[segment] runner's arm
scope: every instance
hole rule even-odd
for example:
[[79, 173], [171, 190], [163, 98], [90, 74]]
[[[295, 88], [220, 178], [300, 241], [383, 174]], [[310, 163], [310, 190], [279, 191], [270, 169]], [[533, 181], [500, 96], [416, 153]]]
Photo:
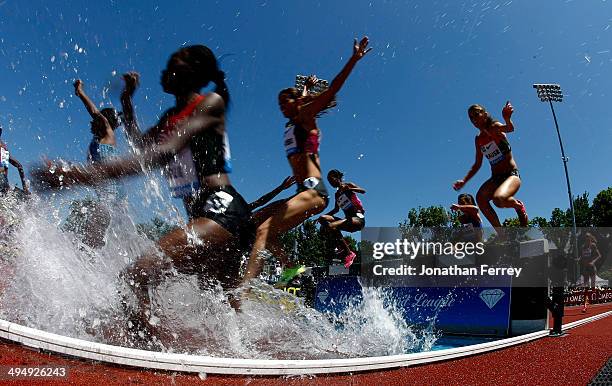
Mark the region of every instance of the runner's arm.
[[513, 107], [508, 100], [502, 110], [502, 115], [506, 123], [505, 125], [502, 124], [498, 122], [497, 124], [499, 125], [499, 130], [506, 133], [513, 132], [514, 130], [514, 126], [511, 117], [514, 111]]
[[121, 178], [125, 176], [140, 174], [146, 171], [166, 164], [181, 150], [188, 145], [192, 137], [208, 130], [214, 129], [223, 123], [224, 102], [218, 94], [211, 93], [204, 106], [198, 106], [199, 114], [184, 121], [162, 145], [152, 145], [145, 148], [141, 153], [103, 163], [86, 166], [78, 165], [66, 167], [48, 162], [46, 167], [40, 167], [32, 170], [32, 175], [42, 190], [74, 185], [96, 185], [105, 180]]
[[349, 190], [353, 191], [357, 193], [364, 194], [366, 193], [366, 190], [360, 187], [352, 182], [348, 182], [346, 185], [348, 186]]
[[467, 214], [472, 215], [476, 215], [479, 213], [479, 209], [477, 206], [473, 205], [462, 205], [456, 204], [455, 207], [459, 210]]
[[355, 65], [371, 48], [367, 48], [368, 42], [368, 38], [364, 37], [359, 43], [355, 40], [352, 54], [348, 61], [337, 76], [332, 81], [328, 89], [315, 97], [300, 108], [300, 115], [303, 114], [310, 117], [314, 117], [325, 108], [332, 101], [336, 94], [341, 88], [352, 71]]
[[76, 79], [74, 83], [75, 95], [81, 100], [91, 117], [95, 119], [101, 115], [100, 112], [95, 105], [83, 90], [83, 83], [80, 79]]
[[602, 256], [597, 246], [595, 245], [593, 245], [596, 257], [589, 263], [594, 264], [602, 257]]
[[475, 162], [466, 175], [462, 180], [459, 180], [454, 183], [453, 186], [455, 190], [459, 190], [477, 173], [480, 168], [482, 164], [483, 156], [479, 146], [477, 142], [477, 138], [476, 136], [475, 143], [476, 152], [475, 157]]
[[281, 184], [271, 191], [265, 194], [249, 204], [251, 211], [266, 204], [283, 191], [295, 183], [295, 180], [293, 176], [288, 176]]
[[123, 75], [124, 83], [124, 88], [121, 94], [120, 101], [121, 99], [123, 117], [122, 118], [124, 125], [127, 138], [130, 143], [137, 148], [141, 149], [144, 145], [143, 135], [140, 130], [137, 121], [133, 105], [132, 98], [139, 84], [139, 74], [135, 72], [129, 72]]

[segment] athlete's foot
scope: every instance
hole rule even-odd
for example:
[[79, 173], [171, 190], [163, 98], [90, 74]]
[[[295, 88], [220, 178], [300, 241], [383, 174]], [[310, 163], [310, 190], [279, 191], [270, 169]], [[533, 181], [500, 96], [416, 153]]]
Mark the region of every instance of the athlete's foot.
[[517, 200], [520, 206], [519, 208], [516, 208], [516, 210], [520, 224], [523, 228], [528, 226], [528, 217], [525, 206], [523, 202], [519, 200]]
[[353, 263], [353, 262], [356, 257], [356, 253], [351, 251], [345, 258], [345, 262], [344, 264], [345, 268], [349, 268]]

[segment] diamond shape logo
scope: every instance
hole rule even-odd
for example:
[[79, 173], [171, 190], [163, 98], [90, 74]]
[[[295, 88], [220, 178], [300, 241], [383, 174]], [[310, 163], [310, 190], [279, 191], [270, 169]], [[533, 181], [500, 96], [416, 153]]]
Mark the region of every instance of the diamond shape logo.
[[321, 291], [317, 296], [319, 300], [321, 303], [325, 303], [325, 301], [328, 297], [329, 295], [327, 290], [323, 291]]
[[479, 296], [484, 303], [491, 309], [499, 302], [499, 300], [503, 298], [505, 294], [504, 293], [501, 289], [486, 289], [481, 292]]

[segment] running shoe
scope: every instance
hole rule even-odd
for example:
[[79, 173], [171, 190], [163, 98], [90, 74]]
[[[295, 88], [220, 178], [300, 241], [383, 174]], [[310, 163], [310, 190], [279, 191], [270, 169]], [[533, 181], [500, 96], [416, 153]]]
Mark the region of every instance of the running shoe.
[[516, 210], [520, 224], [524, 227], [527, 227], [529, 223], [528, 221], [528, 217], [525, 206], [523, 202], [519, 200], [516, 201], [520, 204], [520, 207], [516, 209]]
[[356, 257], [356, 253], [351, 251], [345, 258], [345, 265], [344, 263], [345, 268], [349, 268], [353, 263], [353, 262]]

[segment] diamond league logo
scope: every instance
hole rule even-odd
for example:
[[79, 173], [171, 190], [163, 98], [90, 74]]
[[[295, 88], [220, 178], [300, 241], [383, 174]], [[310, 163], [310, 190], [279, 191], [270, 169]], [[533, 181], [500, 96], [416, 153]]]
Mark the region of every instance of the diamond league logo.
[[502, 299], [505, 294], [504, 293], [501, 289], [486, 289], [488, 290], [483, 290], [479, 295], [479, 296], [484, 303], [491, 309], [498, 303], [500, 299]]
[[321, 303], [325, 303], [325, 300], [328, 298], [329, 294], [327, 290], [326, 290], [319, 292], [319, 294], [317, 296], [319, 300]]

